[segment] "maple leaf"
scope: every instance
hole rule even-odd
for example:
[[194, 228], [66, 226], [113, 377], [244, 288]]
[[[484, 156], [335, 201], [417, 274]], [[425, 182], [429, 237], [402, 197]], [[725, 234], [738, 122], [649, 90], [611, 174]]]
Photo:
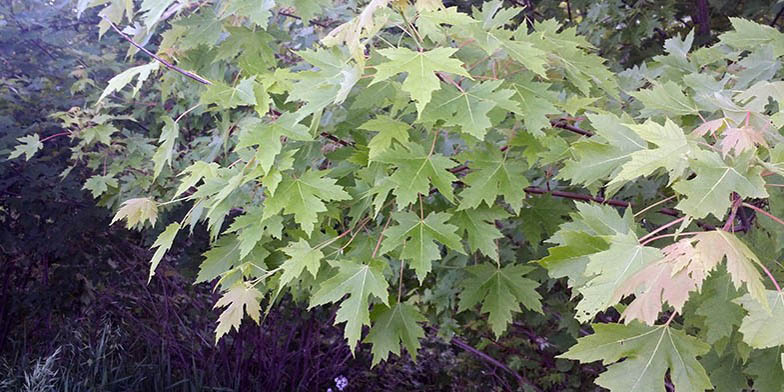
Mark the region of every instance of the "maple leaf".
[[137, 83], [133, 90], [133, 96], [135, 96], [141, 88], [143, 83], [148, 79], [149, 75], [159, 69], [159, 63], [155, 61], [150, 62], [150, 63], [130, 68], [116, 75], [110, 79], [106, 87], [97, 101], [98, 104], [107, 96], [112, 93], [120, 91], [135, 78], [137, 78]]
[[255, 206], [245, 211], [243, 215], [236, 217], [232, 223], [226, 231], [228, 233], [239, 232], [238, 238], [240, 242], [239, 248], [240, 254], [240, 258], [246, 257], [256, 246], [261, 241], [264, 234], [268, 234], [273, 237], [278, 239], [282, 239], [283, 223], [283, 216], [277, 215], [264, 219], [263, 216], [263, 208], [260, 206]]
[[312, 248], [306, 240], [300, 238], [296, 243], [291, 242], [285, 247], [281, 249], [290, 258], [281, 265], [283, 272], [280, 278], [280, 286], [284, 286], [300, 276], [305, 269], [315, 278], [320, 268], [321, 260], [325, 257], [319, 248]]
[[248, 287], [245, 283], [236, 285], [223, 294], [213, 308], [226, 307], [217, 319], [218, 325], [216, 328], [216, 343], [227, 333], [233, 328], [238, 331], [244, 315], [246, 313], [258, 324], [260, 317], [260, 299], [264, 297], [261, 292], [253, 287]]
[[608, 184], [608, 188], [615, 184], [616, 188], [626, 182], [641, 176], [648, 176], [659, 168], [665, 168], [669, 173], [671, 182], [680, 177], [688, 166], [688, 156], [694, 148], [687, 139], [682, 129], [673, 122], [667, 118], [664, 127], [650, 120], [642, 124], [623, 124], [633, 130], [643, 139], [659, 147], [654, 149], [644, 149], [632, 152], [630, 161], [623, 164], [620, 170]]
[[153, 244], [151, 248], [157, 248], [150, 262], [150, 270], [148, 278], [148, 284], [154, 274], [158, 265], [167, 251], [170, 249], [177, 234], [180, 228], [180, 224], [176, 222], [168, 225], [164, 231], [160, 233], [156, 240]]
[[682, 116], [692, 114], [696, 114], [700, 111], [693, 100], [687, 97], [676, 83], [671, 81], [668, 81], [662, 84], [657, 84], [652, 88], [631, 93], [631, 95], [638, 99], [644, 104], [644, 108], [641, 113], [643, 116], [650, 116], [662, 113], [671, 116]]
[[370, 314], [373, 320], [373, 324], [364, 342], [372, 344], [371, 352], [373, 357], [371, 366], [373, 367], [388, 358], [389, 352], [399, 356], [401, 342], [415, 362], [415, 357], [420, 345], [419, 340], [425, 336], [424, 330], [419, 324], [428, 320], [418, 311], [416, 307], [407, 303], [398, 303], [391, 307], [383, 304], [376, 304]]
[[556, 115], [561, 113], [553, 103], [555, 101], [553, 93], [548, 90], [551, 84], [539, 82], [533, 80], [534, 75], [526, 75], [512, 80], [509, 86], [514, 92], [511, 98], [518, 103], [519, 108], [516, 112], [525, 125], [526, 129], [535, 136], [544, 136], [543, 129], [551, 127], [548, 115]]
[[157, 203], [148, 198], [134, 198], [132, 199], [126, 200], [113, 218], [110, 224], [113, 224], [119, 220], [126, 219], [126, 228], [141, 228], [148, 219], [152, 227], [154, 227], [157, 220], [157, 212], [158, 214]]
[[480, 251], [485, 255], [497, 261], [499, 261], [497, 240], [504, 236], [495, 225], [495, 221], [509, 217], [508, 213], [500, 208], [479, 207], [475, 209], [468, 209], [455, 212], [450, 221], [458, 227], [458, 235], [466, 237], [469, 246], [472, 252]]
[[628, 325], [610, 324], [592, 324], [595, 334], [578, 339], [578, 343], [567, 352], [558, 357], [577, 360], [584, 363], [601, 360], [608, 369], [596, 379], [595, 383], [614, 392], [664, 392], [665, 375], [669, 373], [669, 377], [677, 391], [702, 391], [713, 388], [709, 378], [697, 357], [710, 351], [710, 346], [682, 332], [666, 326], [649, 327], [638, 323], [632, 323]]
[[345, 322], [344, 335], [352, 352], [352, 354], [360, 338], [363, 325], [370, 325], [369, 302], [369, 297], [373, 296], [388, 306], [388, 284], [383, 274], [385, 263], [379, 260], [373, 260], [368, 264], [359, 264], [345, 260], [337, 261], [338, 273], [321, 284], [318, 290], [310, 298], [310, 308], [328, 303], [338, 302], [348, 294], [348, 298], [342, 301], [335, 317], [335, 325]]
[[571, 145], [571, 150], [576, 159], [567, 161], [558, 175], [559, 178], [569, 179], [572, 183], [589, 185], [616, 173], [622, 165], [630, 160], [633, 153], [647, 148], [646, 142], [628, 127], [621, 124], [621, 118], [611, 114], [596, 115], [591, 113], [588, 117], [595, 130], [595, 135], [589, 139], [579, 141]]
[[216, 82], [209, 86], [205, 92], [201, 96], [200, 104], [207, 106], [211, 104], [215, 104], [222, 109], [228, 109], [235, 108], [239, 106], [251, 106], [257, 104], [256, 96], [254, 90], [254, 77], [249, 77], [241, 80], [235, 87], [229, 86], [220, 82]]
[[563, 222], [562, 217], [566, 216], [573, 210], [572, 203], [567, 200], [548, 197], [538, 197], [536, 198], [530, 198], [525, 200], [525, 206], [520, 210], [519, 215], [521, 219], [520, 226], [524, 236], [530, 245], [535, 249], [539, 247], [545, 235], [548, 237], [557, 231], [559, 224]]
[[460, 127], [461, 132], [468, 134], [479, 140], [483, 140], [488, 130], [493, 124], [487, 114], [493, 109], [498, 107], [510, 112], [520, 113], [520, 109], [516, 102], [509, 99], [515, 92], [507, 89], [498, 90], [502, 82], [502, 80], [479, 82], [467, 90], [449, 89], [442, 89], [434, 93], [432, 99], [425, 109], [422, 119], [428, 121], [444, 120], [446, 125]]
[[28, 135], [17, 138], [17, 141], [21, 143], [15, 147], [13, 151], [9, 154], [8, 159], [14, 159], [24, 154], [25, 156], [25, 160], [29, 160], [34, 156], [37, 151], [43, 148], [43, 144], [40, 140], [39, 134], [31, 134], [33, 135]]
[[315, 70], [300, 72], [295, 74], [298, 81], [290, 88], [288, 101], [302, 101], [306, 103], [294, 113], [298, 122], [310, 115], [318, 112], [332, 104], [341, 104], [347, 97], [353, 87], [359, 80], [361, 71], [355, 65], [349, 64], [349, 58], [337, 48], [329, 50], [308, 50], [296, 52], [298, 55], [314, 66]]
[[762, 306], [767, 306], [761, 276], [753, 264], [762, 264], [749, 248], [730, 233], [719, 230], [700, 233], [690, 238], [683, 239], [663, 249], [664, 257], [644, 268], [628, 279], [622, 286], [618, 287], [611, 302], [616, 302], [626, 295], [635, 294], [635, 298], [626, 309], [622, 316], [628, 322], [634, 319], [640, 320], [649, 325], [653, 325], [664, 303], [668, 303], [680, 313], [691, 291], [700, 290], [708, 273], [715, 270], [726, 256], [728, 271], [736, 288], [740, 288], [745, 283], [748, 290]]
[[512, 321], [514, 312], [520, 312], [520, 303], [528, 309], [542, 313], [541, 297], [535, 289], [540, 285], [535, 281], [524, 277], [524, 275], [533, 270], [533, 267], [513, 264], [501, 268], [495, 265], [485, 263], [467, 267], [466, 270], [471, 276], [461, 283], [462, 290], [458, 307], [458, 313], [468, 309], [482, 302], [481, 312], [489, 314], [488, 321], [496, 337], [500, 337], [506, 329], [507, 324]]
[[491, 207], [495, 205], [496, 198], [501, 194], [515, 212], [519, 212], [522, 206], [524, 195], [524, 188], [529, 185], [528, 179], [522, 175], [526, 168], [518, 161], [508, 160], [506, 154], [493, 146], [485, 145], [483, 149], [478, 148], [462, 156], [469, 161], [472, 171], [462, 179], [469, 186], [460, 193], [462, 200], [457, 210], [464, 210], [478, 207], [482, 202]]
[[700, 300], [694, 313], [705, 318], [705, 336], [706, 342], [712, 345], [724, 338], [729, 338], [740, 323], [744, 315], [742, 307], [730, 301], [740, 296], [739, 291], [731, 282], [725, 270], [713, 272], [704, 282], [700, 290]]
[[735, 159], [730, 166], [715, 152], [700, 150], [695, 152], [690, 160], [691, 166], [697, 174], [695, 178], [685, 181], [680, 181], [673, 185], [673, 189], [685, 196], [675, 207], [695, 218], [702, 218], [710, 214], [722, 220], [731, 206], [730, 196], [732, 192], [738, 193], [742, 198], [753, 197], [769, 197], [764, 185], [764, 180], [761, 176], [762, 168], [751, 164], [752, 157], [747, 153]]
[[733, 149], [736, 156], [746, 151], [754, 151], [757, 145], [767, 147], [767, 143], [764, 137], [764, 132], [747, 125], [739, 127], [728, 127], [724, 133], [724, 137], [720, 142], [721, 150], [723, 155], [726, 156]]
[[174, 144], [179, 134], [178, 125], [168, 116], [163, 116], [162, 118], [165, 124], [161, 132], [159, 139], [160, 144], [153, 155], [152, 160], [154, 163], [154, 169], [153, 180], [159, 176], [165, 164], [170, 166], [173, 153]]
[[403, 47], [383, 49], [377, 51], [383, 56], [390, 60], [376, 66], [376, 73], [370, 86], [403, 72], [408, 74], [402, 85], [402, 90], [410, 94], [412, 98], [416, 103], [417, 110], [420, 115], [430, 101], [432, 92], [440, 88], [440, 83], [435, 73], [439, 71], [446, 72], [471, 78], [462, 66], [462, 61], [449, 57], [456, 52], [457, 48], [437, 48], [423, 52], [416, 52]]
[[335, 46], [341, 44], [345, 44], [352, 56], [358, 64], [364, 65], [365, 61], [364, 51], [365, 45], [365, 40], [369, 40], [373, 36], [381, 29], [386, 21], [385, 19], [380, 23], [376, 23], [377, 13], [388, 6], [390, 0], [371, 0], [365, 7], [360, 14], [349, 21], [337, 27], [328, 33], [321, 41], [327, 46]]
[[307, 171], [299, 179], [285, 176], [278, 186], [274, 194], [268, 196], [264, 203], [265, 207], [263, 218], [266, 219], [281, 212], [288, 214], [294, 214], [294, 219], [309, 236], [312, 232], [318, 219], [318, 213], [327, 211], [324, 201], [335, 201], [350, 200], [351, 196], [340, 186], [336, 184], [336, 179], [324, 178], [329, 171]]
[[109, 187], [116, 188], [118, 185], [117, 179], [110, 175], [94, 175], [86, 180], [82, 189], [90, 190], [94, 198], [98, 198], [100, 196], [104, 193], [108, 191]]
[[420, 282], [422, 282], [432, 267], [431, 261], [441, 259], [441, 251], [436, 242], [437, 241], [460, 253], [464, 253], [460, 237], [455, 233], [459, 227], [446, 223], [453, 215], [443, 212], [434, 212], [429, 214], [423, 219], [410, 212], [395, 212], [391, 216], [398, 224], [385, 231], [380, 254], [385, 254], [399, 247], [403, 247], [400, 255], [402, 259], [411, 260], [411, 267], [413, 267]]
[[578, 289], [583, 296], [576, 308], [576, 319], [585, 322], [593, 318], [596, 314], [617, 302], [613, 295], [619, 287], [636, 273], [663, 256], [661, 251], [656, 248], [640, 245], [638, 238], [632, 231], [616, 234], [608, 237], [609, 243], [609, 249], [590, 255], [585, 270], [585, 275], [591, 279]]
[[182, 176], [185, 175], [177, 189], [172, 199], [177, 197], [182, 194], [200, 181], [205, 178], [213, 178], [218, 177], [218, 170], [220, 167], [217, 163], [213, 162], [208, 163], [204, 161], [196, 161], [190, 166], [184, 169], [178, 176]]
[[724, 33], [719, 36], [720, 41], [724, 44], [743, 50], [749, 50], [770, 44], [775, 50], [775, 56], [778, 57], [784, 54], [784, 34], [769, 26], [756, 23], [752, 21], [735, 17], [729, 17], [733, 30]]
[[741, 324], [739, 330], [743, 335], [743, 341], [752, 347], [757, 349], [761, 349], [778, 346], [784, 346], [784, 330], [781, 329], [784, 324], [784, 293], [766, 289], [765, 294], [769, 307], [764, 306], [759, 300], [750, 294], [746, 294], [732, 302], [741, 305], [748, 313], [743, 319]]
[[394, 165], [396, 169], [389, 179], [392, 191], [397, 198], [397, 208], [401, 210], [416, 201], [418, 194], [429, 195], [431, 181], [441, 194], [450, 201], [454, 200], [452, 184], [458, 178], [447, 169], [457, 166], [456, 162], [438, 153], [426, 153], [420, 144], [408, 144], [409, 151], [399, 148], [393, 148], [377, 156], [375, 161]]
[[298, 123], [296, 117], [286, 113], [273, 122], [265, 123], [256, 118], [249, 118], [242, 121], [239, 126], [241, 130], [235, 150], [236, 151], [246, 147], [257, 146], [255, 157], [265, 173], [269, 173], [275, 161], [275, 159], [282, 150], [282, 145], [281, 138], [284, 137], [298, 141], [309, 141], [313, 139], [309, 132], [308, 128]]
[[401, 121], [395, 120], [388, 116], [377, 116], [377, 117], [362, 124], [357, 128], [372, 131], [377, 131], [378, 133], [372, 137], [368, 144], [369, 151], [368, 156], [370, 160], [374, 160], [383, 152], [388, 151], [394, 139], [399, 143], [405, 145], [409, 144], [409, 133], [410, 125]]
[[275, 2], [272, 0], [264, 0], [261, 3], [255, 0], [231, 0], [222, 5], [220, 17], [225, 18], [231, 15], [244, 16], [248, 18], [253, 23], [263, 29], [267, 29], [268, 22], [271, 15], [271, 9], [275, 7]]
[[[690, 292], [698, 289], [698, 284], [695, 279], [683, 270], [676, 273], [673, 269], [673, 264], [666, 262], [658, 262], [645, 267], [618, 287], [611, 302], [617, 302], [624, 296], [634, 294], [635, 298], [623, 312], [622, 317], [627, 323], [635, 319], [642, 321], [646, 324], [651, 325], [656, 321], [664, 303], [671, 305], [677, 312], [681, 312], [689, 296]], [[667, 253], [666, 247], [663, 251]]]

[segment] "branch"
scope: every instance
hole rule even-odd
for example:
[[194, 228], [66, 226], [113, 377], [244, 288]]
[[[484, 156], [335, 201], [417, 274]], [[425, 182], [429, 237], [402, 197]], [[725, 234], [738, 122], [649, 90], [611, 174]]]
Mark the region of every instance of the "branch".
[[489, 363], [506, 371], [514, 376], [520, 384], [526, 385], [535, 391], [541, 392], [541, 389], [539, 388], [529, 380], [494, 358], [483, 352], [471, 346], [457, 337], [453, 337], [450, 342], [454, 345], [462, 349], [471, 353], [481, 359]]
[[136, 42], [130, 37], [124, 33], [112, 22], [105, 17], [102, 16], [103, 20], [109, 23], [112, 28], [123, 38], [137, 48], [146, 54], [159, 62], [169, 69], [173, 70], [193, 80], [206, 85], [212, 85], [213, 83], [206, 79], [194, 73], [182, 69], [172, 64], [149, 51]]
[[743, 201], [742, 206], [752, 209], [760, 213], [761, 213], [769, 218], [782, 225], [784, 225], [784, 220], [783, 220], [760, 208], [751, 204], [744, 202]]
[[594, 135], [594, 133], [569, 124], [567, 122], [565, 119], [557, 119], [550, 122], [553, 127], [564, 129], [584, 136], [590, 137]]
[[[279, 11], [278, 13], [279, 15], [299, 20], [302, 20], [302, 18], [296, 15], [288, 13], [289, 12]], [[324, 28], [329, 28], [329, 26], [328, 25], [314, 20], [310, 20], [309, 23], [312, 25], [318, 26]]]

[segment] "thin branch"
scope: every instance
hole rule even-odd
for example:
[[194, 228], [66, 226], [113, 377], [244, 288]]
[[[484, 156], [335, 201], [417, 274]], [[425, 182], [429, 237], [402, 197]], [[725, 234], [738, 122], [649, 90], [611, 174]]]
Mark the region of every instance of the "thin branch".
[[473, 347], [457, 337], [453, 337], [450, 342], [454, 345], [466, 351], [467, 351], [481, 359], [513, 375], [517, 379], [518, 383], [526, 385], [535, 391], [541, 392], [541, 389], [539, 388], [529, 380], [494, 358], [487, 354]]
[[560, 128], [566, 130], [585, 136], [590, 137], [594, 135], [594, 133], [590, 131], [581, 129], [581, 128], [569, 124], [566, 120], [563, 119], [551, 120], [551, 125], [556, 128]]
[[636, 213], [634, 215], [635, 218], [639, 216], [653, 208], [657, 206], [675, 198], [677, 196], [673, 195], [648, 206]]
[[771, 27], [774, 27], [778, 21], [780, 17], [784, 14], [784, 5], [782, 5], [782, 7], [778, 12], [770, 24]]
[[55, 134], [49, 136], [44, 138], [39, 141], [40, 142], [42, 143], [57, 137], [62, 136], [69, 135], [72, 133], [67, 131], [66, 132], [62, 132]]
[[[302, 18], [296, 15], [287, 12], [281, 11], [278, 12], [279, 15], [299, 20], [302, 20]], [[328, 28], [330, 27], [326, 24], [313, 20], [309, 20], [308, 22], [312, 25], [324, 28]]]
[[213, 83], [206, 79], [194, 73], [182, 69], [174, 65], [163, 59], [146, 49], [120, 30], [113, 22], [102, 16], [105, 21], [109, 23], [113, 30], [119, 34], [123, 38], [144, 53], [161, 63], [166, 67], [202, 84], [208, 85], [212, 85]]
[[744, 202], [743, 201], [742, 206], [752, 209], [768, 217], [778, 223], [782, 225], [784, 225], [784, 220], [781, 219], [758, 207], [748, 203]]
[[639, 240], [641, 243], [650, 238], [654, 236], [655, 234], [660, 232], [685, 220], [686, 219], [685, 215], [684, 217], [679, 218], [661, 226], [642, 237]]

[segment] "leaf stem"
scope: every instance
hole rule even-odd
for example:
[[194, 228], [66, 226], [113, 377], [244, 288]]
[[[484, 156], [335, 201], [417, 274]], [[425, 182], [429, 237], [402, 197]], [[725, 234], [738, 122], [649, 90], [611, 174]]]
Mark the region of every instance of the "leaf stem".
[[664, 203], [673, 199], [677, 196], [675, 195], [669, 197], [659, 201], [646, 207], [633, 215], [635, 218], [643, 214], [653, 208]]
[[679, 233], [665, 234], [661, 235], [650, 238], [640, 244], [642, 246], [659, 239], [678, 236], [681, 235], [695, 235], [700, 233], [702, 232], [681, 232], [683, 233]]
[[746, 207], [761, 213], [766, 216], [778, 223], [782, 225], [784, 225], [784, 220], [781, 219], [758, 207], [748, 203], [744, 202], [743, 201], [742, 206]]
[[643, 243], [648, 239], [654, 236], [655, 234], [667, 229], [668, 228], [681, 222], [685, 220], [687, 216], [685, 216], [674, 220], [670, 222], [659, 227], [648, 234], [644, 236], [639, 239], [640, 242]]

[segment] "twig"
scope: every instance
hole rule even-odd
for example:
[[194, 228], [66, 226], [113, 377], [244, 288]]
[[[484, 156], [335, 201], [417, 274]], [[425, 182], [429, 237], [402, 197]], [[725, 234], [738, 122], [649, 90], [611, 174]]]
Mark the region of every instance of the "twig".
[[554, 127], [559, 128], [573, 132], [585, 136], [590, 137], [594, 135], [594, 133], [569, 124], [563, 119], [551, 120], [551, 125]]
[[493, 365], [506, 371], [514, 376], [520, 384], [523, 384], [528, 386], [535, 391], [539, 392], [543, 391], [526, 378], [499, 361], [485, 353], [471, 346], [457, 337], [453, 337], [450, 342], [454, 345], [464, 350]]
[[776, 15], [772, 22], [770, 24], [771, 27], [775, 26], [778, 20], [784, 13], [784, 5], [782, 5], [782, 7]]
[[42, 143], [57, 137], [62, 136], [69, 135], [72, 133], [70, 132], [59, 132], [61, 133], [54, 134], [44, 138], [39, 141], [40, 142]]
[[679, 218], [661, 226], [644, 236], [639, 239], [639, 242], [643, 243], [646, 240], [652, 237], [657, 233], [662, 231], [685, 220], [686, 219], [685, 215], [684, 217]]
[[744, 202], [743, 201], [742, 206], [752, 209], [768, 217], [778, 223], [782, 225], [784, 225], [784, 220], [781, 219], [758, 207], [748, 203]]
[[[302, 18], [296, 15], [287, 12], [281, 11], [278, 12], [279, 15], [299, 20], [302, 20]], [[313, 25], [318, 26], [324, 28], [328, 28], [330, 27], [326, 24], [313, 20], [309, 20], [308, 22]]]
[[166, 67], [202, 84], [208, 85], [212, 85], [213, 83], [206, 79], [194, 73], [182, 69], [174, 65], [154, 54], [137, 43], [133, 39], [123, 32], [112, 22], [105, 17], [101, 16], [105, 21], [109, 23], [112, 28], [123, 38], [137, 48], [149, 56], [155, 59]]

